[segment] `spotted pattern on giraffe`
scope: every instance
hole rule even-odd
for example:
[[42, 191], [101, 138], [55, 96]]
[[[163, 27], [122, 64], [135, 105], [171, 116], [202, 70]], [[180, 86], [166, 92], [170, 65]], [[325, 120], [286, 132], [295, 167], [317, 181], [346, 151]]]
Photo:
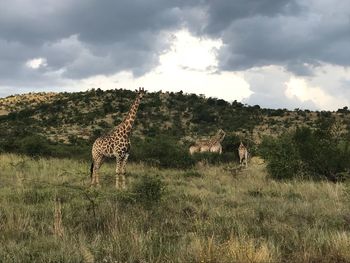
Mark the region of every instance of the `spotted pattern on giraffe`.
[[136, 116], [137, 111], [139, 106], [142, 99], [145, 94], [144, 88], [139, 88], [137, 98], [136, 98], [124, 120], [109, 133], [96, 139], [92, 147], [91, 181], [91, 186], [99, 185], [99, 175], [98, 171], [106, 157], [116, 157], [116, 188], [126, 189], [126, 180], [125, 176], [126, 170], [126, 165], [128, 158], [131, 144], [129, 139]]
[[189, 148], [189, 152], [191, 155], [195, 153], [202, 152], [216, 152], [220, 154], [222, 153], [222, 149], [221, 142], [223, 141], [226, 134], [222, 129], [219, 129], [217, 133], [208, 140], [197, 140], [194, 145], [193, 145]]

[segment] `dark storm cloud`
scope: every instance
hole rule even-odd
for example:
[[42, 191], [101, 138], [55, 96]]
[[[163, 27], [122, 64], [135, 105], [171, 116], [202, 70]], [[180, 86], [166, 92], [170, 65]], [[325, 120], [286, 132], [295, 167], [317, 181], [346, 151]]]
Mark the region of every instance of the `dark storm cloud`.
[[218, 0], [214, 1], [206, 0], [208, 15], [208, 24], [205, 30], [212, 35], [220, 35], [225, 29], [229, 28], [232, 23], [240, 19], [253, 17], [258, 16], [263, 16], [272, 17], [278, 15], [284, 15], [295, 14], [300, 11], [300, 6], [293, 0], [237, 0], [233, 1], [227, 0]]
[[220, 69], [225, 70], [243, 70], [255, 67], [270, 65], [281, 65], [298, 75], [311, 75], [314, 68], [322, 62], [346, 66], [350, 66], [350, 52], [347, 52], [347, 48], [350, 44], [350, 2], [338, 0], [311, 1], [291, 0], [275, 1], [271, 0], [259, 1], [221, 1], [210, 1], [208, 12], [209, 18], [205, 32], [211, 36], [221, 37], [224, 44], [219, 53]]
[[30, 0], [23, 0], [15, 1], [5, 0], [0, 3], [0, 28], [2, 37], [10, 41], [15, 41], [24, 42], [28, 44], [39, 44], [43, 42], [59, 40], [77, 34], [83, 42], [92, 43], [110, 43], [127, 40], [131, 36], [147, 31], [157, 31], [163, 29], [168, 29], [176, 26], [179, 22], [181, 8], [188, 6], [186, 1], [163, 1], [159, 0], [141, 1], [131, 1], [123, 0], [119, 1], [107, 0], [102, 1], [90, 0], [82, 0], [70, 1], [66, 0], [58, 1], [50, 1], [38, 0], [35, 5]]
[[[170, 40], [161, 33], [165, 31], [170, 31], [183, 25], [182, 12], [187, 8], [191, 8], [190, 1], [163, 1], [159, 0], [141, 1], [117, 1], [107, 0], [103, 1], [87, 0], [70, 1], [66, 0], [58, 1], [50, 1], [38, 0], [34, 6], [32, 1], [20, 0], [16, 1], [1, 1], [0, 6], [0, 47], [0, 60], [0, 85], [16, 85], [21, 79], [30, 81], [33, 76], [33, 70], [25, 66], [26, 61], [39, 57], [47, 58], [48, 67], [42, 69], [41, 73], [62, 72], [62, 77], [73, 78], [83, 78], [99, 74], [111, 74], [123, 70], [130, 70], [136, 75], [141, 75], [153, 68], [158, 62], [158, 55], [168, 47]], [[35, 77], [43, 78], [42, 73]]]
[[[338, 0], [222, 0], [176, 0], [172, 1], [152, 0], [106, 0], [102, 1], [92, 0], [38, 0], [34, 2], [29, 0], [2, 0], [0, 4], [0, 86], [45, 85], [59, 85], [63, 79], [80, 79], [100, 74], [106, 75], [128, 70], [137, 76], [145, 74], [157, 65], [159, 55], [169, 47], [171, 39], [166, 33], [185, 27], [198, 36], [207, 36], [222, 39], [223, 44], [218, 53], [220, 70], [234, 71], [269, 65], [279, 65], [298, 75], [312, 75], [316, 67], [324, 62], [338, 65], [349, 66], [350, 56], [348, 49], [350, 42], [350, 2]], [[40, 57], [46, 58], [47, 66], [34, 70], [24, 65], [28, 60]]]

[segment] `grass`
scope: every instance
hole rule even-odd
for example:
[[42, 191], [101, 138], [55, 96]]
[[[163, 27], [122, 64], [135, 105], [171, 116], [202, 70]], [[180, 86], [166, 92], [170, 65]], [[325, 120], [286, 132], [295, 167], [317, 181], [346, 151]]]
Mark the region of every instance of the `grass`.
[[[114, 189], [114, 163], [106, 163], [101, 169], [101, 188], [89, 189], [89, 163], [65, 159], [35, 159], [8, 154], [0, 154], [0, 262], [244, 262], [350, 262], [350, 187], [345, 183], [338, 183], [303, 181], [275, 181], [267, 177], [264, 165], [252, 165], [236, 174], [235, 164], [230, 164], [231, 170], [224, 166], [198, 167], [192, 171], [170, 170], [160, 170], [140, 164], [128, 164], [128, 190], [120, 192]], [[146, 206], [135, 194], [146, 177], [159, 178], [162, 184], [161, 198]], [[54, 236], [55, 200], [58, 196], [62, 201], [63, 237]]]

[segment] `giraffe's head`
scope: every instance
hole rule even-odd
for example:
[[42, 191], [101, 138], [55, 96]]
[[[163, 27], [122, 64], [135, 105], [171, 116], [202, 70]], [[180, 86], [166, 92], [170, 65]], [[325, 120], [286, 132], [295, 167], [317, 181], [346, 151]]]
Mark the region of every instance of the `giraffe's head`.
[[138, 94], [139, 99], [142, 99], [146, 92], [143, 87], [139, 87], [139, 89], [137, 90], [135, 90]]

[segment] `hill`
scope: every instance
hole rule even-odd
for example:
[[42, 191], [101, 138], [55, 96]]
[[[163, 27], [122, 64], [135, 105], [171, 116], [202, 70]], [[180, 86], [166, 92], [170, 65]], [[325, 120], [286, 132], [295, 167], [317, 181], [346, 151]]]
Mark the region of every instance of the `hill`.
[[[125, 90], [98, 90], [76, 93], [43, 93], [12, 96], [0, 100], [0, 151], [24, 153], [36, 158], [0, 152], [0, 232], [0, 262], [7, 262], [183, 262], [350, 262], [349, 208], [350, 156], [349, 112], [346, 107], [335, 112], [288, 111], [284, 109], [268, 109], [191, 94], [175, 93], [149, 93], [140, 106], [132, 140], [132, 149], [127, 171], [127, 190], [115, 191], [115, 162], [101, 166], [101, 188], [89, 188], [89, 164], [91, 144], [94, 139], [120, 122], [134, 99], [136, 93]], [[227, 132], [224, 142], [224, 154], [188, 156], [187, 146], [196, 139], [208, 136], [216, 132], [219, 127]], [[252, 147], [263, 139], [258, 151], [265, 159], [252, 158], [247, 168], [238, 167], [235, 144], [244, 139]], [[54, 155], [61, 158], [47, 158]]]
[[[328, 119], [333, 121], [336, 132], [343, 133], [350, 130], [350, 116], [347, 106], [335, 112], [312, 112], [308, 110], [262, 109], [258, 105], [248, 106], [236, 101], [230, 103], [222, 99], [208, 98], [201, 95], [185, 94], [181, 91], [176, 93], [170, 92], [158, 92], [148, 93], [141, 104], [134, 127], [133, 138], [140, 139], [160, 136], [167, 136], [186, 145], [188, 145], [198, 138], [205, 138], [213, 134], [221, 127], [231, 137], [248, 142], [251, 146], [261, 142], [262, 137], [268, 135], [275, 136], [302, 125], [313, 127], [322, 119]], [[127, 90], [109, 90], [103, 91], [98, 89], [81, 92], [71, 93], [32, 93], [21, 95], [16, 95], [0, 99], [0, 150], [16, 151], [16, 141], [29, 136], [39, 136], [51, 144], [63, 146], [91, 144], [94, 139], [112, 128], [121, 121], [128, 110], [135, 96], [134, 92]]]

